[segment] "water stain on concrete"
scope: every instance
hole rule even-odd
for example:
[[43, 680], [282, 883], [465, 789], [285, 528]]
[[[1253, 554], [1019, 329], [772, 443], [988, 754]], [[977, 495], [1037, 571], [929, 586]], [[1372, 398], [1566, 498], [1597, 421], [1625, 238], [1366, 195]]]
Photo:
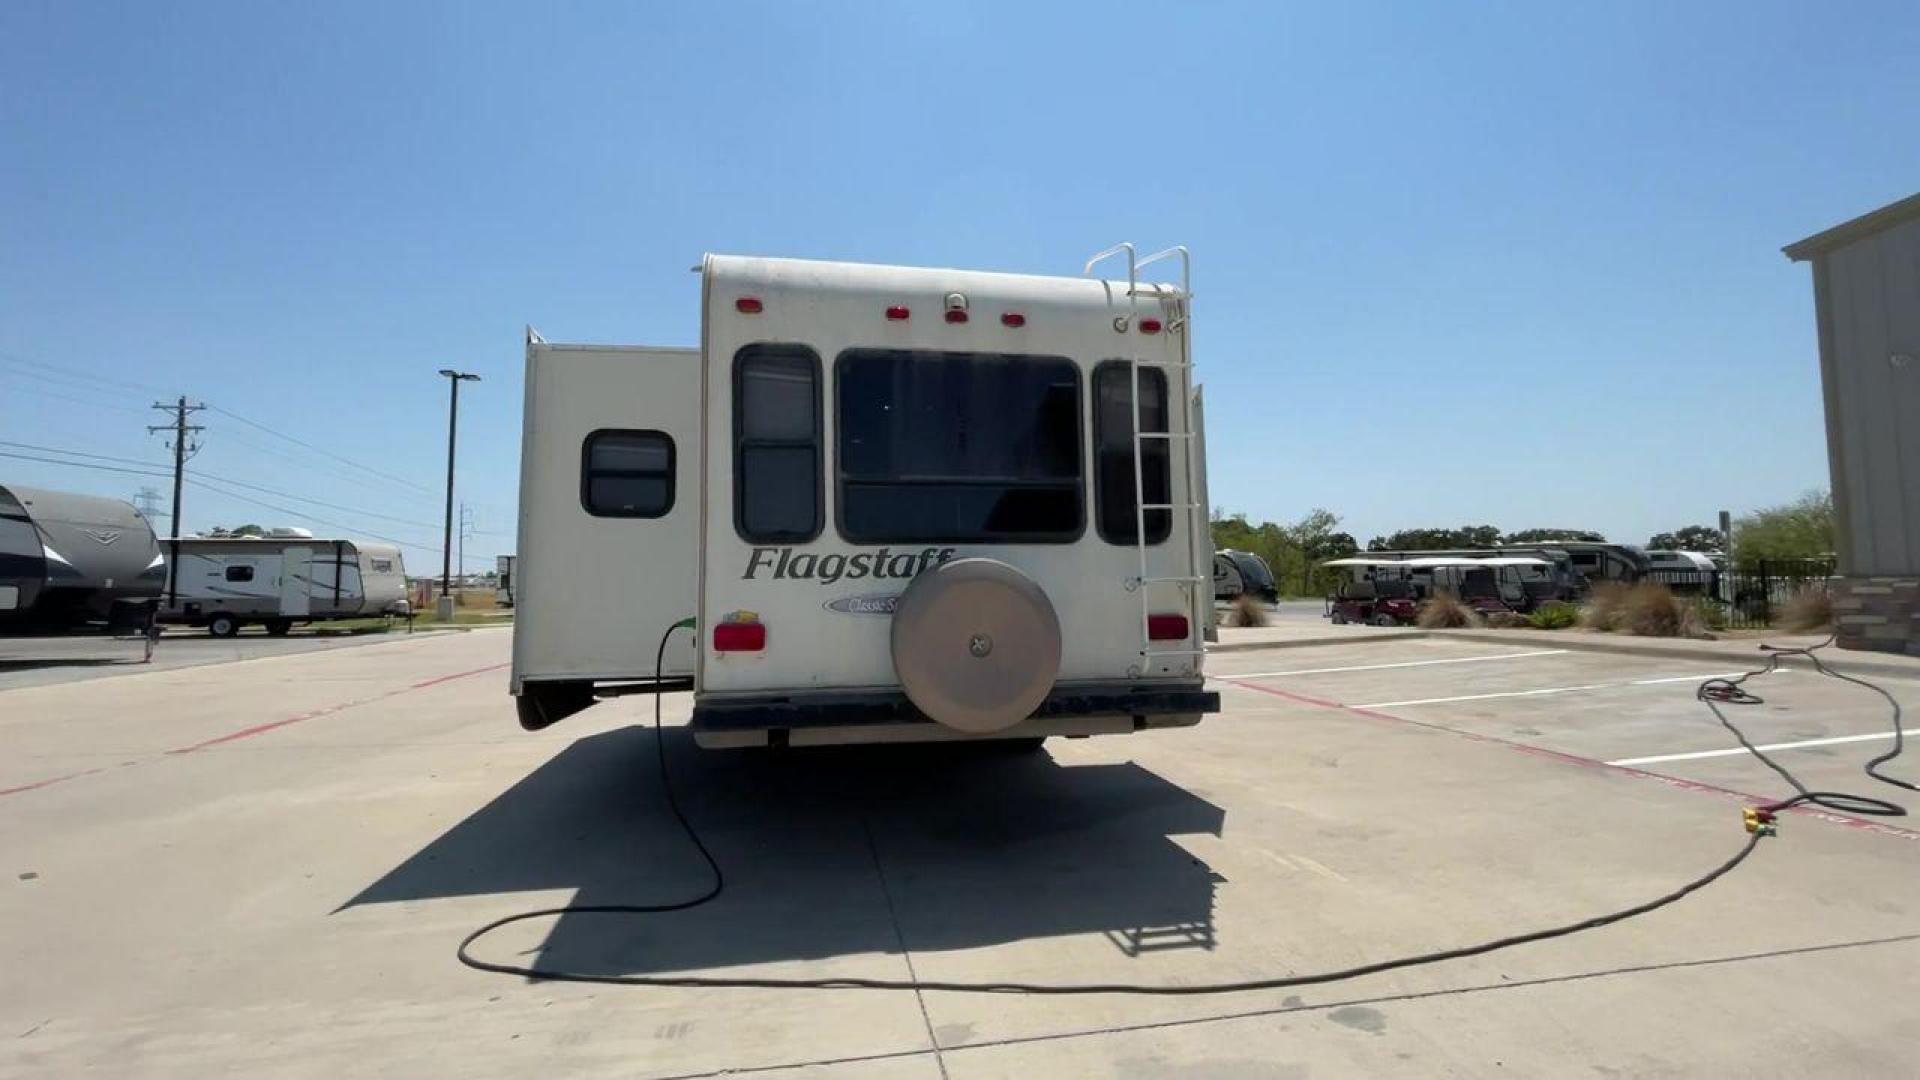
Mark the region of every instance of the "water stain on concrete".
[[1387, 1026], [1385, 1015], [1378, 1010], [1363, 1006], [1346, 1006], [1331, 1011], [1327, 1014], [1329, 1019], [1344, 1026], [1371, 1034], [1382, 1034]]
[[970, 1023], [941, 1024], [934, 1029], [935, 1042], [942, 1048], [962, 1046], [971, 1041], [975, 1033], [975, 1025]]

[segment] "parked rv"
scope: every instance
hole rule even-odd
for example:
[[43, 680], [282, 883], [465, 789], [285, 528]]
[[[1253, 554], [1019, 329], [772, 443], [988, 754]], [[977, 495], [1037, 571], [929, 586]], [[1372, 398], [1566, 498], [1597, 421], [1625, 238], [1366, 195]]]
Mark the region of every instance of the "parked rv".
[[270, 635], [284, 635], [296, 624], [342, 619], [409, 615], [410, 609], [402, 555], [395, 545], [293, 536], [271, 536], [262, 538], [199, 537], [178, 539], [178, 561], [174, 584], [161, 609], [160, 621], [204, 627], [215, 637], [231, 637], [248, 624], [262, 624]]
[[0, 626], [11, 628], [62, 628], [94, 623], [130, 625], [141, 622], [160, 594], [167, 568], [152, 527], [131, 504], [118, 500], [11, 485], [0, 486]]
[[1644, 552], [1649, 564], [1647, 575], [1650, 579], [1666, 584], [1675, 592], [1718, 595], [1720, 568], [1712, 555], [1702, 552], [1671, 550], [1649, 550]]
[[1518, 557], [1545, 559], [1553, 565], [1553, 576], [1561, 591], [1571, 597], [1605, 581], [1636, 582], [1649, 570], [1646, 554], [1633, 545], [1578, 541], [1550, 541], [1539, 544], [1498, 545], [1487, 548], [1385, 551], [1367, 552], [1371, 557], [1404, 559], [1445, 557], [1456, 558]]
[[[1202, 635], [1212, 608], [1199, 396], [1191, 381], [1183, 248], [1138, 261], [1126, 244], [1095, 258], [1125, 257], [1127, 279], [1067, 278], [709, 255], [702, 264], [702, 347], [697, 350], [555, 345], [529, 331], [518, 548], [523, 558], [511, 682], [523, 726], [536, 730], [612, 694], [693, 688], [692, 734], [701, 747], [942, 740], [1039, 740], [1195, 724], [1220, 701], [1202, 682]], [[1181, 287], [1141, 282], [1136, 266], [1178, 256]]]
[[1250, 594], [1271, 603], [1279, 599], [1277, 584], [1270, 568], [1264, 559], [1257, 554], [1231, 549], [1223, 549], [1215, 553], [1212, 564], [1214, 598], [1219, 601], [1230, 601], [1244, 594]]
[[1552, 562], [1532, 556], [1494, 555], [1482, 558], [1452, 557], [1429, 557], [1407, 560], [1406, 565], [1422, 598], [1436, 591], [1448, 591], [1482, 612], [1504, 611], [1528, 612], [1541, 603], [1562, 598], [1553, 575]]
[[511, 608], [515, 606], [515, 570], [518, 557], [511, 555], [502, 555], [497, 557], [496, 580], [496, 602], [499, 607]]

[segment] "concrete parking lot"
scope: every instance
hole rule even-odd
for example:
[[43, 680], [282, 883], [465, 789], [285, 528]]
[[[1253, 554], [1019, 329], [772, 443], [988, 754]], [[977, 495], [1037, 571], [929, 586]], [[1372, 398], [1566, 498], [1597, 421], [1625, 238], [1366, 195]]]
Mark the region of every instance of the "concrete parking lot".
[[[204, 630], [172, 628], [163, 635], [150, 662], [144, 660], [144, 642], [139, 636], [125, 634], [81, 633], [23, 636], [0, 636], [0, 690], [114, 676], [354, 647], [386, 639], [384, 634], [323, 634], [300, 627], [287, 636], [275, 637], [252, 631], [228, 639], [210, 637]], [[389, 634], [406, 635], [404, 623]]]
[[[608, 702], [539, 735], [518, 731], [503, 684], [511, 632], [490, 630], [330, 652], [0, 692], [0, 971], [0, 1075], [486, 1075], [980, 1077], [1068, 1076], [1909, 1075], [1920, 1046], [1910, 1007], [1920, 944], [1916, 823], [1796, 814], [1734, 875], [1671, 908], [1592, 933], [1441, 965], [1310, 988], [1207, 997], [1032, 997], [984, 993], [624, 988], [523, 981], [459, 967], [453, 947], [475, 925], [532, 906], [678, 900], [705, 888], [704, 870], [660, 799], [648, 699]], [[641, 917], [574, 915], [511, 927], [478, 946], [487, 958], [599, 972], [1187, 984], [1326, 970], [1571, 921], [1652, 898], [1724, 860], [1742, 845], [1739, 792], [1781, 795], [1779, 779], [1741, 755], [1691, 696], [1691, 682], [1736, 666], [1440, 639], [1387, 640], [1228, 653], [1211, 660], [1226, 710], [1194, 730], [1051, 744], [1039, 755], [845, 752], [701, 754], [684, 737], [685, 695], [667, 699], [667, 748], [687, 810], [729, 873], [726, 893], [689, 913]], [[1915, 801], [1860, 776], [1858, 762], [1886, 747], [1886, 708], [1868, 693], [1797, 671], [1769, 680], [1739, 719], [1813, 785]], [[1875, 676], [1906, 704], [1920, 704], [1920, 681]]]

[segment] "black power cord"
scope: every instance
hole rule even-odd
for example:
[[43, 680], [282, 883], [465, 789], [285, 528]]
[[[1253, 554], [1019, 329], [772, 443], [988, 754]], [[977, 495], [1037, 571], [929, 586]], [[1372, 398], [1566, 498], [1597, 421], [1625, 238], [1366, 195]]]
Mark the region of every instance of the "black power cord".
[[1870, 816], [1897, 817], [1908, 814], [1905, 808], [1888, 800], [1847, 793], [1810, 790], [1790, 772], [1754, 745], [1721, 709], [1721, 705], [1758, 705], [1765, 700], [1744, 687], [1748, 680], [1777, 672], [1784, 658], [1795, 657], [1807, 660], [1821, 675], [1866, 688], [1881, 696], [1891, 708], [1893, 744], [1888, 751], [1866, 762], [1862, 770], [1875, 780], [1911, 791], [1920, 791], [1920, 785], [1884, 774], [1877, 767], [1901, 755], [1905, 746], [1901, 704], [1888, 691], [1874, 683], [1829, 668], [1815, 652], [1834, 644], [1833, 634], [1823, 641], [1806, 647], [1780, 647], [1764, 644], [1759, 647], [1768, 657], [1766, 665], [1734, 677], [1708, 679], [1699, 686], [1696, 696], [1748, 752], [1780, 776], [1796, 791], [1792, 797], [1754, 809], [1770, 818], [1775, 813], [1799, 804], [1815, 805], [1839, 812]]
[[[1368, 975], [1476, 956], [1612, 925], [1668, 906], [1724, 877], [1751, 856], [1762, 838], [1773, 834], [1773, 813], [1802, 802], [1892, 817], [1906, 812], [1894, 803], [1858, 796], [1810, 791], [1789, 773], [1758, 750], [1719, 710], [1715, 701], [1760, 700], [1740, 687], [1747, 679], [1775, 671], [1784, 656], [1808, 657], [1824, 674], [1876, 690], [1894, 707], [1895, 749], [1869, 762], [1868, 773], [1887, 783], [1912, 789], [1915, 785], [1880, 774], [1873, 767], [1901, 753], [1900, 704], [1878, 686], [1828, 669], [1811, 653], [1830, 641], [1804, 650], [1761, 647], [1771, 653], [1768, 665], [1733, 679], [1711, 679], [1701, 685], [1697, 694], [1745, 747], [1789, 781], [1798, 794], [1779, 802], [1747, 810], [1747, 837], [1742, 847], [1721, 865], [1665, 894], [1631, 907], [1571, 923], [1457, 948], [1411, 955], [1326, 972], [1237, 981], [1176, 985], [1128, 983], [1032, 983], [853, 978], [775, 978], [596, 974], [494, 962], [476, 958], [468, 951], [481, 937], [510, 924], [541, 918], [586, 914], [652, 914], [690, 909], [714, 900], [725, 888], [721, 868], [684, 813], [673, 790], [661, 732], [661, 702], [655, 695], [654, 724], [660, 777], [670, 811], [709, 868], [713, 881], [707, 892], [686, 901], [653, 905], [574, 905], [523, 912], [496, 919], [469, 933], [456, 950], [459, 961], [473, 969], [546, 981], [632, 986], [732, 988], [909, 990], [1046, 995], [1117, 994], [1163, 996], [1191, 996], [1291, 988], [1337, 982]], [[693, 625], [689, 619], [667, 630], [656, 653], [656, 682], [663, 673], [664, 650], [674, 630]]]

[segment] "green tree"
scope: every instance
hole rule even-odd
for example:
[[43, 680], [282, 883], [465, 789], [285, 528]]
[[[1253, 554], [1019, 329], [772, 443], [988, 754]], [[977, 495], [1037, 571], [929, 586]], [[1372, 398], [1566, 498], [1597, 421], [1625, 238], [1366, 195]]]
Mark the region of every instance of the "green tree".
[[1826, 491], [1811, 491], [1791, 503], [1760, 509], [1736, 519], [1733, 530], [1735, 557], [1740, 565], [1750, 565], [1763, 560], [1826, 558], [1831, 556], [1835, 547], [1832, 500]]
[[1269, 565], [1282, 592], [1291, 595], [1312, 595], [1315, 586], [1311, 572], [1318, 563], [1354, 552], [1358, 545], [1350, 534], [1337, 530], [1340, 518], [1328, 510], [1317, 508], [1294, 523], [1282, 525], [1271, 522], [1252, 523], [1244, 513], [1227, 514], [1224, 510], [1215, 509], [1211, 523], [1215, 549], [1237, 549], [1259, 555]]
[[1651, 550], [1672, 550], [1723, 553], [1723, 536], [1717, 528], [1704, 525], [1689, 525], [1674, 531], [1658, 533], [1648, 539], [1646, 547]]
[[1573, 529], [1541, 528], [1532, 528], [1509, 533], [1505, 537], [1504, 542], [1511, 544], [1534, 544], [1555, 541], [1576, 541], [1605, 542], [1606, 537], [1597, 531]]
[[1498, 528], [1490, 525], [1470, 525], [1457, 528], [1424, 528], [1400, 530], [1384, 537], [1373, 537], [1368, 544], [1368, 551], [1430, 550], [1490, 548], [1501, 542], [1502, 534]]

